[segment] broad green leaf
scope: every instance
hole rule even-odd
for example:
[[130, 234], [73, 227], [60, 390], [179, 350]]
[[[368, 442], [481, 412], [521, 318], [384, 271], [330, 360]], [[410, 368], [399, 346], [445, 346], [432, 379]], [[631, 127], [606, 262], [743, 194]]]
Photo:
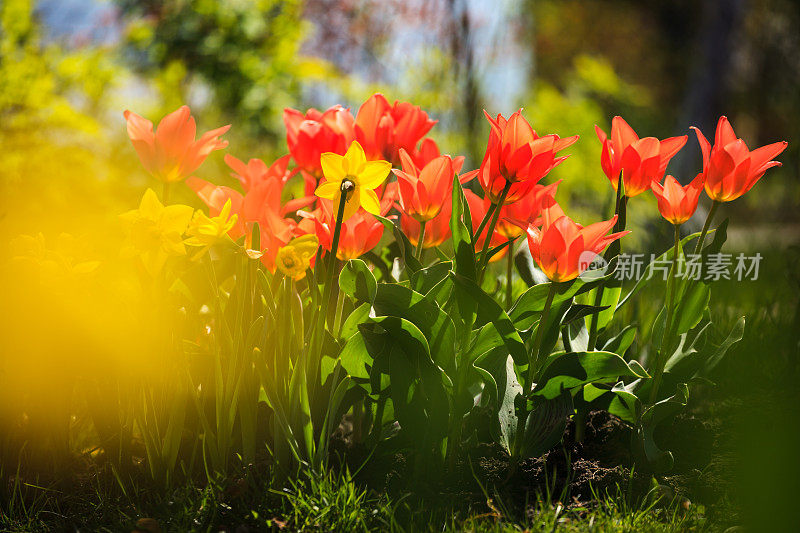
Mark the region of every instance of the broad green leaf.
[[[454, 272], [469, 280], [477, 280], [477, 269], [473, 241], [471, 217], [469, 208], [457, 175], [454, 175], [452, 193], [452, 208], [450, 224], [455, 263]], [[463, 323], [467, 328], [473, 322], [476, 306], [474, 299], [470, 298], [461, 291], [454, 292], [459, 318], [454, 320]]]
[[407, 237], [398, 226], [388, 219], [379, 215], [374, 215], [386, 228], [393, 232], [396, 241], [400, 249], [401, 256], [410, 276], [411, 275], [422, 268], [422, 264], [414, 257], [414, 248], [409, 241]]
[[[352, 377], [368, 379], [369, 375], [368, 367], [372, 367], [373, 359], [368, 350], [363, 335], [357, 333], [350, 337], [341, 352], [339, 360], [346, 373]], [[330, 370], [332, 370], [333, 364], [331, 364]]]
[[679, 383], [676, 394], [651, 406], [644, 411], [632, 437], [634, 457], [639, 466], [655, 473], [665, 472], [671, 469], [674, 463], [674, 459], [671, 452], [662, 450], [655, 444], [654, 435], [656, 427], [660, 424], [672, 418], [683, 411], [687, 405], [689, 396], [688, 388], [685, 383]]
[[533, 408], [529, 413], [525, 426], [522, 449], [522, 457], [539, 457], [561, 441], [567, 424], [568, 418], [573, 411], [572, 397], [567, 390], [552, 399], [535, 398]]
[[723, 342], [717, 347], [713, 351], [706, 359], [704, 365], [698, 374], [701, 376], [708, 376], [711, 372], [723, 358], [730, 347], [734, 344], [742, 339], [744, 334], [745, 321], [745, 317], [741, 317], [736, 323], [729, 334]]
[[629, 325], [622, 330], [618, 335], [609, 339], [603, 347], [603, 351], [611, 352], [624, 355], [635, 339], [637, 331], [636, 327], [632, 325]]
[[447, 278], [453, 266], [453, 261], [442, 261], [431, 266], [420, 270], [414, 273], [411, 277], [411, 288], [418, 293], [425, 295], [438, 284]]
[[[536, 284], [521, 295], [508, 314], [517, 329], [521, 331], [529, 329], [539, 318], [543, 310], [551, 284], [551, 282]], [[553, 301], [554, 306], [590, 290], [614, 275], [613, 265], [609, 265], [609, 269], [586, 272], [581, 277], [569, 282], [559, 283]]]
[[646, 378], [650, 376], [635, 362], [628, 363], [618, 355], [610, 352], [571, 352], [559, 356], [546, 367], [539, 381], [534, 389], [533, 394], [549, 399], [557, 398], [563, 389], [572, 389], [592, 382], [611, 381], [616, 381], [621, 377]]
[[[649, 263], [644, 269], [642, 277], [636, 282], [634, 286], [619, 302], [616, 306], [617, 311], [623, 306], [637, 293], [655, 277], [653, 273], [655, 265], [659, 264], [664, 265], [666, 261], [671, 261], [673, 257], [673, 248], [671, 245], [668, 250]], [[690, 241], [699, 237], [700, 232], [696, 232], [681, 239], [679, 250], [682, 252], [686, 244]], [[709, 235], [715, 230], [710, 230]]]
[[629, 423], [634, 424], [638, 420], [641, 409], [641, 403], [634, 392], [634, 387], [619, 380], [611, 389], [595, 384], [591, 383], [584, 386], [582, 390], [583, 403], [585, 402], [584, 410], [605, 410], [612, 414]]
[[349, 314], [342, 325], [341, 332], [341, 339], [349, 339], [350, 337], [358, 332], [358, 325], [366, 321], [369, 316], [371, 309], [371, 303], [363, 303]]
[[454, 324], [448, 315], [440, 308], [436, 302], [410, 289], [398, 284], [380, 284], [373, 305], [376, 315], [401, 317], [411, 322], [422, 331], [424, 336], [430, 344], [430, 351], [434, 358], [435, 362], [449, 373], [455, 368], [455, 345], [456, 333]]
[[528, 356], [523, 342], [509, 317], [495, 299], [487, 294], [473, 281], [451, 272], [451, 277], [455, 283], [456, 292], [462, 294], [462, 298], [470, 298], [477, 306], [477, 313], [474, 327], [481, 327], [485, 324], [491, 322], [502, 339], [506, 347], [516, 363], [520, 365], [528, 364]]
[[350, 297], [363, 302], [373, 302], [377, 289], [377, 281], [365, 262], [359, 259], [351, 259], [345, 263], [340, 273], [338, 282], [341, 290]]

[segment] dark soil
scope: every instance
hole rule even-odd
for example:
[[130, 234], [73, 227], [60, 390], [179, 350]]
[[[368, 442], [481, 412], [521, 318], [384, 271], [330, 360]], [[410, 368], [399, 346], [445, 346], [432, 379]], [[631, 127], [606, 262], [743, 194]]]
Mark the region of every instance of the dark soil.
[[[378, 492], [396, 496], [412, 492], [422, 496], [428, 505], [434, 499], [446, 505], [468, 506], [472, 504], [486, 504], [488, 498], [500, 500], [505, 507], [519, 510], [528, 509], [535, 499], [550, 497], [551, 501], [559, 501], [567, 507], [585, 506], [603, 495], [621, 493], [631, 498], [643, 498], [652, 488], [653, 474], [634, 467], [630, 454], [631, 428], [624, 422], [604, 411], [593, 411], [587, 417], [583, 443], [574, 443], [574, 422], [569, 422], [561, 444], [540, 457], [524, 460], [509, 479], [510, 463], [507, 453], [498, 444], [479, 444], [450, 471], [430, 472], [422, 481], [429, 484], [423, 488], [413, 474], [413, 458], [404, 452], [385, 453], [375, 452], [368, 460], [369, 451], [340, 435], [332, 444], [333, 453], [344, 459], [357, 481]], [[720, 495], [709, 464], [714, 454], [717, 433], [711, 425], [690, 416], [679, 416], [655, 436], [662, 449], [672, 450], [676, 463], [668, 475], [656, 476], [663, 492], [668, 495], [712, 504]]]

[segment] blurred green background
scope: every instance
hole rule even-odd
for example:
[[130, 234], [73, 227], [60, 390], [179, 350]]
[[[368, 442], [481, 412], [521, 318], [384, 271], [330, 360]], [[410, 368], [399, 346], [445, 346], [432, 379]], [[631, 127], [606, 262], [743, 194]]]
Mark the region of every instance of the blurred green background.
[[[508, 115], [520, 106], [538, 133], [581, 134], [569, 160], [549, 175], [548, 180], [565, 179], [558, 196], [582, 222], [609, 215], [614, 194], [599, 166], [600, 144], [593, 133], [595, 123], [607, 131], [613, 115], [622, 115], [641, 136], [689, 135], [689, 141], [668, 170], [686, 184], [700, 169], [700, 150], [688, 127], [695, 124], [710, 138], [718, 117], [724, 113], [750, 148], [785, 139], [790, 147], [779, 157], [784, 166], [774, 169], [745, 197], [723, 208], [719, 218], [732, 217], [728, 253], [760, 251], [764, 257], [759, 282], [724, 283], [714, 294], [716, 312], [727, 318], [748, 314], [747, 335], [718, 373], [718, 386], [694, 398], [695, 408], [711, 414], [725, 426], [723, 449], [731, 451], [732, 505], [755, 530], [781, 531], [798, 522], [792, 503], [800, 487], [798, 362], [798, 245], [800, 231], [800, 4], [789, 0], [525, 0], [112, 0], [2, 0], [0, 7], [0, 243], [21, 233], [82, 234], [98, 229], [135, 204], [148, 180], [128, 142], [122, 112], [126, 107], [154, 120], [188, 102], [202, 131], [232, 122], [228, 152], [242, 159], [260, 157], [269, 160], [286, 152], [281, 110], [343, 104], [355, 110], [373, 91], [420, 105], [440, 121], [431, 133], [445, 153], [466, 155], [466, 170], [480, 163], [489, 128], [481, 110]], [[670, 229], [657, 215], [654, 198], [644, 195], [630, 204], [634, 248], [646, 252], [666, 249]], [[220, 184], [230, 178], [218, 152], [198, 172], [198, 176]], [[187, 188], [179, 199], [197, 204]], [[699, 226], [705, 214], [702, 205], [694, 225]]]

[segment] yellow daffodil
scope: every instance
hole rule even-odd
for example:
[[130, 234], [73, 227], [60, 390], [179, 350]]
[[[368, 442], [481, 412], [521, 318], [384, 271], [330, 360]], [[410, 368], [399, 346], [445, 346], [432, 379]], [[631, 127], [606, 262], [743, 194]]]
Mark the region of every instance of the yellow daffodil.
[[292, 240], [285, 246], [281, 247], [278, 251], [276, 259], [276, 263], [280, 271], [285, 275], [297, 281], [305, 277], [306, 271], [309, 267], [311, 259], [315, 257], [319, 242], [317, 237], [311, 234], [307, 234]]
[[233, 228], [237, 221], [239, 215], [235, 214], [231, 215], [232, 203], [230, 198], [225, 203], [218, 216], [214, 217], [209, 217], [201, 211], [197, 211], [191, 221], [187, 230], [189, 238], [184, 241], [186, 245], [202, 247], [193, 258], [196, 259], [203, 255], [212, 245], [222, 241], [231, 241], [228, 232]]
[[374, 189], [381, 185], [387, 177], [391, 168], [391, 163], [383, 160], [367, 161], [363, 147], [355, 140], [350, 146], [344, 156], [330, 152], [322, 153], [321, 158], [321, 165], [325, 180], [315, 191], [316, 196], [333, 200], [334, 215], [337, 212], [342, 193], [342, 188], [346, 189], [346, 200], [343, 217], [343, 221], [349, 219], [362, 205], [365, 210], [373, 214], [379, 214], [380, 208], [380, 203]]
[[168, 257], [185, 255], [186, 251], [183, 238], [183, 234], [192, 218], [194, 208], [184, 205], [170, 205], [165, 207], [152, 189], [148, 189], [143, 196], [139, 208], [120, 215], [121, 220], [128, 226], [129, 234], [129, 240], [127, 245], [123, 250], [124, 255], [132, 257], [139, 257], [148, 271], [152, 275], [159, 271]]

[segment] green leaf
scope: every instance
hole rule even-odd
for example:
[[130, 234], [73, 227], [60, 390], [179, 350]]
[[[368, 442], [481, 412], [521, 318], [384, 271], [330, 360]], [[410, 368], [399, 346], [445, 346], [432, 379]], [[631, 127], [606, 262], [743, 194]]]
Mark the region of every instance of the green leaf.
[[634, 383], [627, 385], [620, 380], [611, 389], [594, 384], [586, 384], [582, 390], [582, 399], [584, 403], [583, 410], [604, 410], [633, 425], [639, 418], [641, 410], [641, 402], [634, 392]]
[[566, 427], [569, 415], [573, 412], [572, 398], [568, 391], [564, 392], [552, 399], [535, 398], [533, 409], [529, 412], [525, 427], [522, 448], [522, 456], [527, 458], [540, 456], [561, 441]]
[[736, 323], [727, 337], [706, 359], [705, 366], [696, 374], [700, 376], [708, 376], [711, 372], [723, 358], [730, 347], [734, 344], [738, 342], [743, 338], [745, 325], [745, 317], [741, 317]]
[[372, 215], [383, 224], [385, 228], [393, 232], [395, 239], [398, 244], [402, 258], [406, 268], [411, 275], [422, 268], [422, 264], [414, 257], [414, 249], [407, 237], [398, 226], [388, 219], [379, 215]]
[[564, 316], [561, 324], [568, 324], [573, 321], [592, 315], [599, 313], [608, 308], [608, 306], [598, 306], [579, 304], [572, 304]]
[[476, 365], [485, 370], [492, 379], [485, 382], [493, 384], [489, 392], [495, 399], [496, 424], [492, 426], [493, 436], [506, 450], [510, 455], [513, 451], [518, 427], [518, 418], [516, 412], [516, 406], [517, 398], [522, 396], [523, 390], [517, 379], [513, 359], [509, 355], [502, 356], [499, 349], [491, 353], [495, 356], [481, 359]]
[[710, 300], [710, 286], [704, 283], [692, 283], [687, 289], [674, 312], [677, 319], [671, 331], [679, 335], [688, 331], [697, 325], [703, 317], [704, 312], [708, 309], [708, 305]]
[[345, 263], [339, 276], [339, 286], [342, 291], [350, 297], [363, 302], [373, 302], [377, 289], [377, 281], [365, 262], [359, 259], [351, 259]]
[[473, 281], [455, 273], [451, 273], [451, 278], [455, 281], [456, 294], [461, 294], [463, 298], [470, 298], [477, 306], [477, 314], [473, 327], [481, 327], [485, 324], [491, 322], [502, 339], [508, 351], [518, 365], [528, 364], [528, 356], [523, 342], [509, 317], [495, 299], [487, 294]]
[[601, 381], [617, 381], [619, 377], [646, 378], [650, 376], [635, 362], [627, 363], [619, 355], [609, 352], [572, 352], [561, 355], [547, 365], [532, 394], [549, 399], [557, 398], [563, 389], [572, 389], [589, 383]]
[[609, 339], [603, 347], [603, 351], [613, 352], [622, 355], [627, 351], [634, 341], [636, 336], [637, 330], [634, 325], [629, 325], [622, 330], [618, 335]]
[[453, 266], [453, 261], [441, 261], [429, 267], [420, 270], [414, 273], [411, 277], [411, 288], [415, 291], [422, 294], [426, 294], [440, 283], [448, 277], [449, 273]]
[[665, 472], [671, 469], [674, 463], [674, 459], [671, 452], [660, 449], [654, 439], [655, 430], [660, 424], [674, 417], [685, 409], [689, 397], [688, 386], [684, 383], [679, 383], [676, 394], [651, 406], [642, 414], [640, 423], [636, 427], [632, 437], [633, 443], [634, 458], [639, 465], [654, 473]]
[[339, 358], [341, 364], [346, 373], [352, 377], [368, 379], [370, 377], [368, 367], [371, 367], [373, 363], [373, 358], [370, 354], [365, 342], [364, 336], [359, 333], [350, 337], [341, 352]]
[[379, 284], [373, 306], [376, 315], [401, 317], [413, 323], [423, 334], [430, 344], [430, 350], [436, 363], [449, 373], [455, 368], [455, 348], [456, 332], [454, 324], [450, 318], [438, 305], [435, 301], [399, 284]]
[[[543, 310], [551, 284], [551, 282], [536, 284], [521, 295], [508, 314], [517, 329], [523, 331], [533, 326], [539, 318]], [[615, 261], [605, 270], [587, 271], [581, 277], [569, 282], [559, 283], [553, 301], [554, 306], [570, 299], [575, 296], [589, 291], [614, 275]]]
[[[653, 271], [655, 265], [664, 263], [673, 259], [673, 249], [672, 245], [667, 251], [662, 254], [656, 259], [650, 262], [644, 270], [642, 277], [636, 282], [634, 286], [616, 306], [617, 311], [623, 306], [637, 293], [643, 288], [654, 278]], [[692, 240], [699, 237], [700, 232], [696, 232], [685, 237], [681, 240], [679, 249], [681, 253], [687, 243]], [[710, 229], [709, 234], [715, 231]]]
[[[473, 246], [472, 226], [469, 208], [457, 175], [453, 175], [452, 208], [450, 224], [455, 263], [455, 272], [466, 279], [477, 280], [477, 268], [475, 260], [475, 252]], [[459, 321], [468, 327], [473, 321], [476, 306], [474, 299], [470, 298], [461, 291], [456, 291], [455, 296], [459, 317]]]
[[371, 309], [371, 303], [363, 303], [349, 314], [342, 325], [341, 332], [341, 339], [348, 339], [358, 332], [358, 325], [366, 321], [369, 316]]
[[[390, 391], [394, 409], [403, 431], [409, 434], [415, 439], [423, 439], [446, 434], [449, 422], [449, 401], [446, 385], [452, 386], [444, 372], [432, 361], [429, 345], [422, 332], [410, 321], [397, 317], [388, 316], [374, 318], [361, 326], [360, 330], [368, 340], [365, 344], [375, 360], [378, 371], [388, 373], [391, 383]], [[384, 359], [385, 365], [377, 365], [378, 359]], [[382, 337], [382, 342], [376, 343], [376, 337]]]

